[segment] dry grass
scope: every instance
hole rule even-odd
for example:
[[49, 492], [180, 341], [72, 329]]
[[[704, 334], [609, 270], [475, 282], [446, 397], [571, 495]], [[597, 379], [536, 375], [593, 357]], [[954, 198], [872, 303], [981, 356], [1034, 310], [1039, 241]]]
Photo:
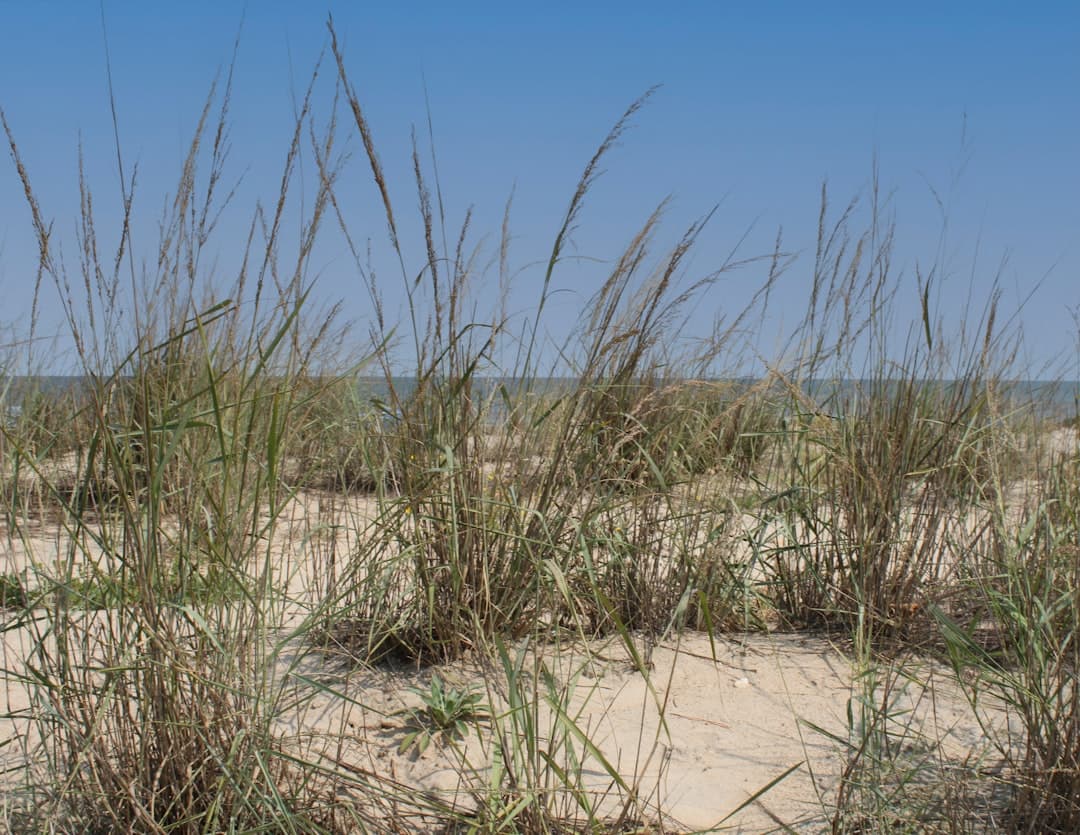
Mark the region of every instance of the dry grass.
[[[210, 95], [145, 276], [134, 273], [130, 184], [114, 253], [97, 237], [89, 183], [81, 180], [80, 272], [65, 268], [6, 119], [4, 126], [40, 244], [40, 292], [56, 292], [79, 353], [81, 384], [69, 391], [4, 389], [9, 418], [0, 435], [6, 540], [23, 559], [0, 578], [4, 628], [29, 642], [4, 677], [29, 695], [26, 707], [11, 710], [27, 781], [5, 801], [6, 825], [23, 831], [228, 831], [671, 832], [662, 796], [642, 793], [646, 771], [662, 767], [671, 670], [654, 671], [654, 647], [683, 633], [799, 627], [843, 636], [856, 674], [845, 736], [824, 730], [842, 757], [833, 791], [821, 794], [822, 818], [836, 831], [1075, 831], [1080, 825], [1080, 712], [1076, 682], [1080, 525], [1080, 447], [1044, 451], [1051, 429], [1010, 390], [1018, 333], [998, 330], [997, 298], [950, 343], [929, 304], [931, 277], [917, 282], [922, 315], [898, 341], [892, 305], [907, 284], [891, 270], [892, 237], [872, 197], [863, 232], [857, 203], [832, 221], [824, 195], [808, 312], [765, 379], [751, 383], [715, 382], [738, 375], [746, 334], [790, 262], [780, 250], [739, 265], [761, 270], [762, 291], [704, 346], [673, 339], [690, 307], [705, 303], [730, 263], [697, 277], [687, 263], [708, 217], [662, 249], [660, 206], [603, 273], [568, 342], [546, 345], [544, 321], [555, 277], [601, 165], [648, 97], [631, 104], [588, 162], [558, 228], [535, 303], [523, 322], [479, 303], [487, 282], [468, 216], [453, 230], [431, 200], [442, 189], [413, 152], [419, 235], [414, 248], [332, 29], [336, 103], [358, 132], [386, 220], [408, 310], [404, 324], [384, 320], [380, 285], [352, 249], [375, 315], [367, 368], [379, 369], [378, 391], [360, 389], [331, 318], [311, 312], [310, 257], [329, 218], [354, 246], [337, 190], [345, 159], [336, 109], [318, 134], [310, 88], [297, 116], [275, 204], [254, 210], [240, 273], [228, 288], [208, 281], [201, 259], [221, 208], [229, 86]], [[429, 690], [424, 713], [456, 756], [461, 793], [448, 802], [361, 765], [336, 752], [308, 750], [274, 731], [283, 716], [302, 716], [318, 699], [351, 699], [321, 675], [343, 651], [352, 665], [478, 664], [481, 691]], [[572, 675], [553, 672], [571, 647], [598, 647], [603, 639], [621, 645], [659, 719], [629, 771], [602, 752], [578, 702], [589, 656]], [[898, 707], [915, 672], [931, 655], [947, 658], [992, 748], [993, 761], [955, 759]], [[299, 238], [287, 245], [279, 231], [293, 204], [302, 149], [320, 173]], [[505, 293], [511, 235], [505, 225], [494, 254]], [[483, 726], [490, 747], [481, 765], [462, 743]], [[1003, 726], [987, 719], [988, 699], [1014, 719]]]

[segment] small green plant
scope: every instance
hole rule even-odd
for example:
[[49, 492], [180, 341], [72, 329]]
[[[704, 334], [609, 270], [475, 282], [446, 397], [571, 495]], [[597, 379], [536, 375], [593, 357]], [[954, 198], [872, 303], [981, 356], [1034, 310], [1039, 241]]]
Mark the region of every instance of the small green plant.
[[414, 747], [422, 755], [437, 736], [445, 741], [457, 740], [465, 736], [471, 723], [488, 719], [490, 712], [479, 693], [474, 692], [469, 688], [450, 687], [437, 675], [433, 675], [429, 688], [424, 690], [413, 688], [413, 692], [422, 699], [424, 706], [423, 710], [407, 709], [401, 712], [411, 715], [413, 728], [402, 741], [399, 750], [402, 754]]
[[18, 575], [12, 572], [0, 575], [0, 609], [17, 609], [26, 607], [28, 600], [28, 596], [23, 582]]
[[65, 582], [56, 584], [55, 593], [65, 595], [66, 599], [65, 603], [74, 610], [100, 611], [114, 608], [121, 605], [136, 601], [138, 592], [136, 588], [104, 572], [86, 572], [83, 576], [74, 576]]

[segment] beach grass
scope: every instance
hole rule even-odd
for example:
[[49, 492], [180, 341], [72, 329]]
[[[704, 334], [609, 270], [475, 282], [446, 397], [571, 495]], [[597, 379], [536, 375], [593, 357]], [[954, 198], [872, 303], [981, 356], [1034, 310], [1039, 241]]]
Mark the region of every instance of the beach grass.
[[[649, 95], [630, 104], [588, 162], [556, 230], [535, 298], [524, 316], [508, 316], [510, 221], [493, 238], [501, 294], [493, 305], [468, 215], [453, 229], [441, 212], [441, 184], [415, 148], [412, 183], [391, 181], [331, 27], [335, 111], [329, 121], [314, 114], [316, 76], [298, 108], [275, 201], [254, 208], [234, 281], [214, 282], [205, 267], [223, 194], [229, 87], [211, 91], [146, 268], [134, 266], [129, 180], [121, 229], [109, 245], [98, 235], [88, 181], [82, 180], [77, 270], [63, 258], [7, 120], [3, 123], [40, 250], [39, 293], [56, 293], [77, 352], [77, 385], [61, 390], [5, 387], [0, 445], [4, 535], [13, 559], [0, 578], [5, 654], [12, 764], [0, 813], [11, 832], [686, 832], [664, 794], [682, 636], [726, 637], [797, 630], [836, 642], [851, 666], [846, 728], [806, 718], [806, 734], [835, 746], [835, 770], [810, 773], [820, 831], [1075, 832], [1080, 826], [1080, 706], [1077, 679], [1080, 549], [1080, 444], [1074, 430], [1018, 391], [1020, 334], [994, 292], [961, 333], [947, 334], [931, 302], [932, 271], [912, 281], [892, 269], [893, 236], [875, 193], [835, 214], [824, 192], [806, 314], [785, 336], [786, 350], [746, 378], [747, 339], [777, 284], [800, 265], [779, 248], [738, 264], [759, 271], [761, 290], [706, 341], [677, 336], [690, 307], [717, 303], [717, 281], [734, 262], [699, 272], [689, 262], [708, 217], [666, 243], [661, 204], [603, 269], [568, 338], [551, 345], [545, 316], [592, 186]], [[383, 318], [384, 280], [368, 273], [339, 195], [344, 133], [355, 131], [377, 194], [406, 308], [401, 322]], [[402, 732], [390, 748], [419, 758], [430, 746], [454, 765], [454, 791], [423, 790], [356, 753], [352, 720], [313, 732], [304, 723], [328, 704], [351, 706]], [[340, 233], [352, 251], [375, 321], [367, 344], [350, 345], [332, 310], [317, 308], [311, 256], [320, 237]], [[596, 665], [615, 648], [641, 685], [641, 720], [632, 756], [615, 755], [588, 709], [604, 699]], [[429, 675], [403, 713], [347, 686], [357, 669]], [[919, 720], [941, 688], [983, 732], [979, 748], [958, 756], [941, 728]], [[798, 762], [757, 787], [716, 826], [732, 825], [802, 768]], [[898, 329], [898, 296], [915, 292], [920, 315]], [[298, 199], [309, 207], [296, 237], [280, 231]], [[300, 195], [301, 159], [317, 173], [314, 195]], [[654, 664], [656, 647], [674, 643], [676, 664]], [[407, 221], [394, 212], [407, 194], [420, 213]]]

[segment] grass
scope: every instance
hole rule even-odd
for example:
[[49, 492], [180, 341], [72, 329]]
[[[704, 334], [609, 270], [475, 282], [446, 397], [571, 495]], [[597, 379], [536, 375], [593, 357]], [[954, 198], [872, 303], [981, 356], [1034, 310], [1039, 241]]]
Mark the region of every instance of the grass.
[[[603, 267], [568, 339], [553, 345], [546, 336], [550, 301], [597, 175], [649, 97], [632, 103], [589, 159], [561, 219], [527, 313], [507, 315], [512, 270], [509, 212], [491, 253], [473, 241], [470, 215], [452, 228], [443, 212], [441, 184], [414, 147], [415, 220], [394, 213], [399, 203], [331, 28], [335, 105], [320, 134], [314, 108], [317, 73], [298, 111], [275, 201], [253, 209], [238, 276], [223, 286], [203, 266], [230, 194], [222, 193], [230, 88], [211, 91], [159, 234], [149, 245], [132, 239], [130, 183], [121, 172], [125, 214], [110, 256], [96, 229], [88, 177], [81, 180], [80, 271], [65, 266], [6, 118], [3, 123], [40, 249], [40, 294], [55, 289], [77, 351], [77, 390], [3, 390], [8, 419], [0, 436], [5, 541], [24, 563], [0, 576], [5, 631], [25, 638], [25, 654], [4, 661], [7, 684], [28, 694], [27, 708], [8, 708], [26, 777], [5, 799], [6, 825], [22, 831], [231, 831], [676, 832], [662, 789], [676, 669], [655, 670], [653, 648], [696, 629], [714, 642], [727, 633], [789, 629], [819, 631], [848, 646], [853, 678], [845, 730], [806, 725], [837, 748], [836, 780], [814, 773], [823, 827], [842, 832], [993, 829], [1064, 833], [1080, 829], [1080, 710], [1076, 685], [1080, 501], [1077, 445], [1045, 451], [1053, 425], [1010, 391], [1020, 337], [996, 297], [950, 341], [932, 307], [933, 271], [915, 281], [922, 315], [898, 332], [896, 300], [911, 284], [891, 269], [893, 238], [877, 193], [833, 216], [824, 193], [807, 311], [780, 355], [756, 381], [738, 383], [752, 330], [792, 260], [781, 250], [698, 274], [689, 262], [708, 217], [663, 247], [662, 205], [628, 236], [628, 247]], [[349, 720], [324, 744], [288, 731], [330, 703], [394, 719], [346, 686], [354, 668], [434, 669], [400, 745], [422, 757], [437, 738], [457, 773], [458, 791], [441, 796], [359, 763]], [[384, 318], [384, 285], [367, 270], [338, 193], [347, 120], [358, 135], [387, 227], [406, 309], [401, 322]], [[320, 239], [337, 233], [351, 251], [375, 321], [368, 346], [347, 345], [333, 318], [314, 308], [312, 256]], [[642, 682], [642, 720], [633, 758], [612, 755], [585, 710], [603, 697], [590, 672], [613, 641]], [[674, 337], [691, 307], [715, 301], [717, 279], [737, 266], [760, 270], [761, 291], [704, 344]], [[947, 729], [922, 722], [945, 660], [988, 749], [966, 758], [947, 752]], [[438, 665], [475, 664], [477, 688], [449, 686]], [[308, 208], [295, 240], [281, 232], [302, 200]], [[742, 806], [749, 808], [799, 766], [780, 771]], [[361, 395], [357, 375], [381, 374], [377, 396]], [[298, 183], [302, 160], [318, 172], [311, 195]], [[140, 246], [156, 255], [140, 276], [131, 253]]]

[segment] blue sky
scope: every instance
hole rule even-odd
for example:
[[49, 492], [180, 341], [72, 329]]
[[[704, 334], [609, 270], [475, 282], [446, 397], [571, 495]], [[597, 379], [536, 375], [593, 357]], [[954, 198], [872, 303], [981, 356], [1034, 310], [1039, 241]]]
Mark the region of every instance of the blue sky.
[[[741, 255], [762, 254], [783, 226], [786, 248], [803, 254], [784, 279], [785, 298], [772, 323], [779, 331], [796, 320], [812, 262], [821, 182], [827, 179], [837, 206], [868, 189], [875, 158], [897, 222], [896, 268], [913, 277], [916, 264], [940, 263], [938, 306], [947, 323], [959, 321], [997, 278], [1010, 312], [1041, 282], [1022, 313], [1027, 357], [1034, 367], [1064, 359], [1075, 373], [1077, 334], [1072, 315], [1080, 298], [1080, 4], [1043, 3], [1034, 8], [1002, 3], [899, 4], [713, 3], [373, 3], [189, 2], [182, 4], [106, 0], [104, 7], [124, 154], [141, 168], [139, 246], [151, 253], [162, 196], [172, 187], [211, 79], [228, 60], [243, 19], [234, 93], [231, 170], [245, 179], [217, 246], [222, 280], [255, 199], [272, 199], [291, 128], [294, 102], [327, 40], [325, 17], [332, 12], [352, 79], [364, 103], [401, 214], [411, 214], [416, 202], [409, 167], [409, 129], [424, 127], [426, 82], [451, 226], [475, 205], [475, 230], [496, 235], [506, 197], [514, 189], [514, 261], [525, 266], [546, 253], [583, 164], [626, 105], [653, 84], [663, 85], [605, 166], [606, 174], [588, 203], [574, 240], [576, 253], [602, 260], [613, 258], [658, 201], [671, 194], [666, 240], [675, 241], [686, 223], [720, 204], [691, 266], [701, 273], [716, 265], [742, 240]], [[76, 153], [80, 139], [104, 230], [117, 215], [118, 201], [100, 8], [96, 2], [0, 2], [0, 98], [42, 202], [72, 263], [78, 203]], [[7, 160], [0, 167], [0, 323], [18, 326], [29, 314], [35, 250], [21, 189]], [[320, 301], [345, 300], [344, 313], [363, 332], [369, 306], [342, 242], [330, 231], [314, 265]], [[346, 173], [350, 228], [382, 257], [388, 245], [374, 189], [359, 158]], [[733, 274], [696, 309], [688, 328], [705, 332], [716, 315], [747, 300], [763, 274], [753, 268]], [[555, 320], [571, 318], [603, 276], [601, 267], [578, 265], [562, 273]], [[898, 298], [898, 320], [918, 315], [913, 280]], [[59, 305], [47, 297], [42, 310], [43, 329], [61, 329]], [[324, 122], [333, 82], [325, 73], [315, 117]], [[401, 309], [396, 280], [388, 276], [385, 291], [391, 310]], [[525, 299], [538, 274], [526, 266], [519, 277]], [[940, 199], [949, 220], [943, 248]]]

